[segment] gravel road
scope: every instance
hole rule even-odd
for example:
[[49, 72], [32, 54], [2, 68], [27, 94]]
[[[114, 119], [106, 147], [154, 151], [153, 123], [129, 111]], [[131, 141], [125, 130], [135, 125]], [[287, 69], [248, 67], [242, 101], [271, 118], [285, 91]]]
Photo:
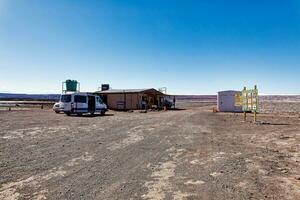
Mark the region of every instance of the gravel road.
[[0, 199], [185, 199], [300, 199], [300, 142], [300, 116], [283, 116], [271, 114], [260, 114], [258, 119], [269, 123], [256, 124], [249, 122], [243, 123], [241, 114], [211, 113], [211, 106], [204, 106], [175, 111], [139, 113], [110, 112], [105, 116], [97, 116], [69, 117], [62, 114], [56, 114], [49, 110], [32, 110], [26, 111], [0, 112]]

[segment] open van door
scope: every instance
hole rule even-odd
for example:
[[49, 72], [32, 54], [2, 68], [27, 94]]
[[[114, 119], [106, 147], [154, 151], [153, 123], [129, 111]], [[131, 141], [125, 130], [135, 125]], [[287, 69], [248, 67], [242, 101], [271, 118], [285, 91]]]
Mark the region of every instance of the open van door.
[[90, 96], [89, 94], [88, 99], [88, 112], [92, 114], [94, 114], [96, 110], [96, 105], [95, 96]]

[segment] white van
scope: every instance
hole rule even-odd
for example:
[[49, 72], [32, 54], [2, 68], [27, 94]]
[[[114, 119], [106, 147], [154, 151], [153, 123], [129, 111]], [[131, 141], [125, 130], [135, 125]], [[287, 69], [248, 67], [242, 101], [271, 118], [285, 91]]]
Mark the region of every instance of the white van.
[[78, 92], [68, 92], [63, 94], [62, 93], [59, 103], [59, 110], [64, 113], [68, 115], [75, 114], [80, 115], [84, 113], [89, 113], [93, 115], [93, 114], [97, 112], [101, 114], [102, 115], [104, 115], [107, 110], [107, 106], [103, 102], [100, 96], [95, 95], [90, 93]]

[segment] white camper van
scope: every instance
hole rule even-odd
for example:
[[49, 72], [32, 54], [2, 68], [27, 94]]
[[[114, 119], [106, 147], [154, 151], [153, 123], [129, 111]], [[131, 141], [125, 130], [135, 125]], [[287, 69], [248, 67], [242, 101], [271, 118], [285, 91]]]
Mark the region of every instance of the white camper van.
[[102, 115], [104, 115], [107, 110], [107, 106], [103, 102], [100, 96], [95, 95], [90, 93], [78, 92], [67, 92], [63, 94], [62, 94], [60, 99], [59, 106], [59, 110], [64, 113], [68, 115], [75, 114], [80, 115], [84, 113], [89, 113], [93, 115], [93, 114], [97, 112], [101, 114]]

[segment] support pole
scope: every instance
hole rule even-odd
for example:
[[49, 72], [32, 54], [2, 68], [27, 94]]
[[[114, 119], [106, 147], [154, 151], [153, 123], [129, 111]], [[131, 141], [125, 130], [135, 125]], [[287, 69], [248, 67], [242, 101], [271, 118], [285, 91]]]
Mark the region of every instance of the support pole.
[[254, 122], [256, 122], [257, 118], [257, 113], [258, 112], [254, 111]]
[[176, 101], [176, 99], [174, 95], [173, 98], [174, 110], [176, 109], [175, 105]]
[[244, 113], [244, 122], [246, 122], [247, 116], [245, 110]]

